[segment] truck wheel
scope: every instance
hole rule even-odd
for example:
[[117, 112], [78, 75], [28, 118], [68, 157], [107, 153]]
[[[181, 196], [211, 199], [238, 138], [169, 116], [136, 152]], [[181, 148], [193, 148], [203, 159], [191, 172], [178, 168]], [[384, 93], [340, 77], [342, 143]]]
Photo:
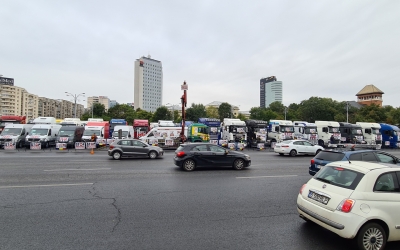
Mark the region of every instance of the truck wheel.
[[115, 151], [112, 155], [113, 159], [116, 160], [120, 160], [121, 156], [121, 153], [119, 151]]
[[360, 230], [355, 238], [358, 248], [363, 250], [374, 249], [384, 249], [386, 244], [387, 238], [385, 230], [379, 224], [375, 223], [366, 223]]
[[183, 164], [183, 170], [188, 171], [193, 171], [195, 169], [195, 165], [196, 165], [194, 161], [190, 159], [186, 160]]
[[149, 157], [150, 159], [154, 159], [157, 158], [158, 155], [157, 152], [153, 151], [150, 151], [149, 153]]
[[293, 157], [297, 155], [296, 149], [295, 151], [294, 149], [290, 151], [290, 156], [292, 156]]
[[233, 169], [237, 170], [241, 170], [244, 169], [245, 165], [245, 163], [243, 159], [236, 159], [233, 164]]

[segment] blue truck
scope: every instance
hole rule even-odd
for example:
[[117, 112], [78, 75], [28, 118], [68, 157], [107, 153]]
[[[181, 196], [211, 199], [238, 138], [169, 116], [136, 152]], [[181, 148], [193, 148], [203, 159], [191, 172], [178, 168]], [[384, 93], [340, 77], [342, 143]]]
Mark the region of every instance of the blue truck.
[[112, 138], [112, 135], [114, 131], [114, 127], [120, 125], [128, 125], [127, 121], [124, 119], [111, 119], [109, 123], [109, 138]]
[[382, 135], [382, 148], [398, 148], [399, 146], [399, 135], [400, 129], [396, 126], [388, 124], [382, 123], [380, 123], [381, 129], [380, 127], [380, 131]]
[[207, 125], [209, 128], [209, 139], [212, 140], [219, 140], [220, 138], [220, 132], [221, 122], [219, 119], [211, 118], [199, 118], [197, 123], [201, 123]]

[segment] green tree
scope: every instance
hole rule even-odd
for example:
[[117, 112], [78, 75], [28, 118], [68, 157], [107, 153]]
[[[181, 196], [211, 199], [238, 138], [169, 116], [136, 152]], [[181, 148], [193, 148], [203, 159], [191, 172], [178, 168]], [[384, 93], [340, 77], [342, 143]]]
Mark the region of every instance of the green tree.
[[108, 110], [108, 116], [112, 118], [113, 119], [125, 119], [129, 124], [133, 124], [133, 120], [135, 119], [135, 113], [134, 109], [130, 106], [126, 104], [118, 104]]
[[139, 108], [138, 108], [135, 113], [135, 119], [141, 119], [151, 121], [153, 116], [153, 113], [143, 110]]
[[206, 108], [206, 117], [209, 118], [214, 118], [218, 119], [219, 117], [218, 110], [217, 108], [213, 106], [210, 106]]
[[235, 118], [242, 120], [240, 121], [244, 121], [247, 120], [246, 116], [243, 114], [239, 113], [237, 117]]
[[232, 106], [228, 103], [224, 102], [223, 104], [222, 102], [218, 108], [218, 112], [220, 121], [223, 121], [224, 118], [229, 118], [233, 117], [232, 110]]
[[298, 112], [300, 119], [309, 122], [314, 122], [317, 120], [329, 121], [333, 121], [337, 111], [335, 107], [337, 106], [337, 102], [335, 102], [330, 98], [311, 97], [307, 100], [302, 101], [299, 105]]
[[387, 114], [383, 112], [382, 108], [378, 105], [372, 104], [373, 105], [368, 105], [364, 106], [358, 110], [356, 118], [357, 118], [357, 121], [364, 122], [373, 122], [382, 123], [386, 122], [387, 118]]
[[171, 114], [168, 110], [168, 108], [164, 106], [162, 106], [158, 108], [153, 115], [151, 121], [154, 122], [158, 122], [160, 120], [170, 120], [172, 119]]
[[268, 108], [272, 111], [278, 114], [281, 114], [285, 112], [285, 107], [281, 102], [277, 101], [275, 101], [270, 104]]
[[174, 110], [173, 113], [174, 114], [173, 117], [174, 123], [180, 123], [182, 120], [182, 118], [178, 110]]
[[186, 110], [186, 120], [188, 121], [192, 121], [197, 122], [199, 118], [204, 117], [207, 115], [205, 107], [203, 104], [196, 104], [192, 103], [191, 107], [187, 109]]
[[279, 116], [276, 112], [272, 111], [270, 108], [256, 107], [252, 107], [250, 111], [250, 119], [268, 121], [272, 119], [283, 119], [283, 117], [278, 118], [280, 117]]
[[108, 119], [107, 120], [102, 117], [106, 115], [105, 108], [105, 107], [103, 104], [99, 103], [93, 103], [93, 104], [92, 108], [87, 110], [81, 117], [80, 119], [87, 122], [88, 118], [102, 118], [107, 121]]

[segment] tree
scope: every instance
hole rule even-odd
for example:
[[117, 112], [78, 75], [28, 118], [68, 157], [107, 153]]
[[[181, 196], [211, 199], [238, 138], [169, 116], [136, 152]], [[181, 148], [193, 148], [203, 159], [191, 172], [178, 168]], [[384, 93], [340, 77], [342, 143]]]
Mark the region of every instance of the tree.
[[209, 118], [214, 118], [218, 119], [219, 117], [218, 110], [217, 108], [213, 106], [210, 106], [206, 108], [206, 117]]
[[336, 107], [338, 102], [334, 102], [331, 98], [312, 97], [307, 100], [302, 101], [299, 105], [298, 112], [300, 119], [309, 122], [314, 122], [317, 120], [329, 121], [333, 121], [334, 117], [337, 112]]
[[237, 117], [237, 119], [239, 119], [243, 121], [247, 120], [246, 116], [243, 114], [239, 113]]
[[133, 124], [133, 121], [135, 117], [135, 113], [134, 109], [130, 106], [126, 104], [118, 104], [108, 110], [108, 116], [112, 118], [119, 119], [125, 119], [129, 124]]
[[357, 121], [364, 122], [370, 122], [383, 123], [386, 121], [387, 117], [386, 113], [384, 113], [381, 107], [377, 105], [373, 104], [371, 105], [367, 105], [360, 108], [357, 113], [356, 117]]
[[158, 122], [160, 120], [170, 120], [172, 119], [171, 114], [165, 106], [162, 106], [158, 108], [153, 115], [151, 121], [154, 122]]
[[270, 104], [268, 108], [272, 111], [278, 114], [284, 114], [285, 110], [285, 106], [280, 102], [279, 101], [275, 101]]
[[99, 103], [95, 103], [91, 104], [93, 105], [91, 109], [88, 110], [81, 116], [81, 120], [85, 121], [89, 119], [87, 118], [102, 118], [105, 120], [107, 120], [102, 117], [106, 115], [105, 108], [105, 107], [103, 104]]
[[143, 110], [139, 108], [138, 108], [135, 113], [135, 118], [138, 119], [148, 120], [151, 121], [152, 119], [153, 113]]
[[220, 121], [223, 121], [224, 118], [229, 118], [233, 117], [232, 110], [232, 106], [228, 103], [224, 102], [223, 104], [222, 102], [218, 108], [218, 112]]
[[188, 121], [192, 121], [197, 122], [199, 118], [204, 117], [208, 116], [207, 115], [205, 107], [203, 104], [196, 104], [192, 103], [191, 107], [186, 110], [186, 120]]
[[173, 117], [174, 123], [179, 123], [183, 120], [182, 119], [181, 115], [180, 115], [178, 110], [174, 110], [173, 113], [174, 113]]

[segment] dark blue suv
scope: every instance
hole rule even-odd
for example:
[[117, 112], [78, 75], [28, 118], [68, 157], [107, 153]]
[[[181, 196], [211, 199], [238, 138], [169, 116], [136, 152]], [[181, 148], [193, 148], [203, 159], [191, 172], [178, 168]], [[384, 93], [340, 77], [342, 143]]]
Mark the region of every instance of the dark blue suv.
[[344, 151], [323, 150], [318, 153], [311, 161], [309, 169], [309, 175], [315, 175], [319, 171], [321, 167], [331, 162], [338, 161], [364, 161], [380, 163], [384, 163], [395, 164], [400, 165], [400, 159], [390, 154], [383, 151], [369, 150]]

